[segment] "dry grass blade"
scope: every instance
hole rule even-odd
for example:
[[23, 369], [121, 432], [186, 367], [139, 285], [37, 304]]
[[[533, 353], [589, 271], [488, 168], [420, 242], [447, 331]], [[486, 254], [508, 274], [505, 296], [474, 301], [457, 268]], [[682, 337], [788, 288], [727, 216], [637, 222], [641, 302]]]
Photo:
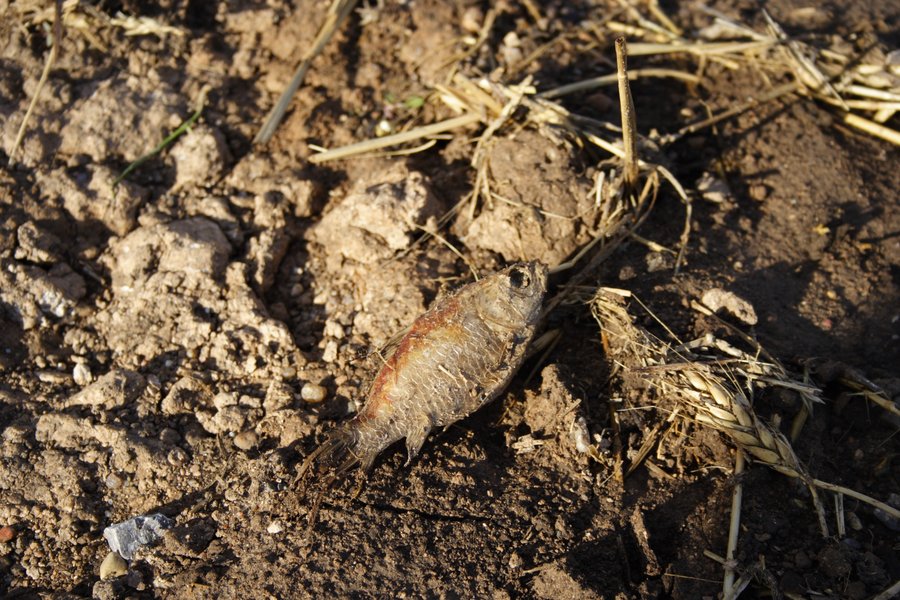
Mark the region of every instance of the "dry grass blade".
[[[638, 376], [655, 391], [685, 406], [696, 422], [717, 430], [726, 435], [753, 460], [791, 477], [798, 478], [809, 487], [822, 534], [828, 536], [825, 510], [817, 491], [822, 489], [851, 496], [900, 519], [899, 510], [859, 492], [813, 478], [795, 454], [788, 440], [778, 431], [757, 416], [744, 390], [752, 394], [763, 385], [770, 382], [753, 375], [753, 371], [765, 371], [764, 367], [750, 364], [742, 371], [734, 366], [731, 357], [703, 360], [685, 350], [685, 345], [675, 349], [634, 324], [621, 295], [600, 289], [591, 303], [593, 313], [602, 329], [610, 363], [621, 369], [625, 378]], [[804, 383], [784, 381], [791, 386], [802, 390]], [[776, 374], [770, 380], [786, 379], [787, 375]]]
[[254, 144], [263, 144], [269, 141], [283, 118], [294, 95], [302, 83], [313, 59], [320, 54], [340, 25], [353, 9], [357, 0], [335, 0], [330, 7], [325, 21], [311, 47], [304, 55], [290, 82], [267, 117], [265, 122], [253, 140]]
[[333, 160], [356, 156], [397, 145], [418, 140], [430, 136], [462, 128], [480, 122], [480, 115], [470, 113], [396, 134], [368, 140], [315, 154], [309, 158], [310, 163], [318, 164]]
[[[590, 90], [600, 87], [619, 83], [617, 73], [592, 78], [564, 85], [538, 93], [535, 97], [549, 100], [571, 94]], [[671, 69], [661, 69], [648, 68], [626, 71], [629, 82], [642, 78], [668, 78], [675, 79], [692, 84], [698, 84], [703, 80], [696, 75], [682, 71]], [[631, 45], [628, 50], [631, 52]]]
[[49, 73], [57, 58], [62, 41], [62, 0], [56, 0], [55, 5], [55, 12], [53, 28], [52, 45], [43, 69], [40, 79], [21, 123], [9, 155], [8, 164], [11, 167], [14, 163], [15, 155], [24, 137], [27, 126], [41, 92], [49, 76]]

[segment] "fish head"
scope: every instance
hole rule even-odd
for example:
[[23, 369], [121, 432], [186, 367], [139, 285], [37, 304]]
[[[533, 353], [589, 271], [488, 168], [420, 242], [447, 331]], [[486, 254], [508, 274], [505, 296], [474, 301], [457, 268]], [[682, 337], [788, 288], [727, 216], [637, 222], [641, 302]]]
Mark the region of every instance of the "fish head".
[[483, 313], [491, 321], [511, 328], [531, 326], [537, 321], [547, 289], [548, 267], [541, 262], [533, 261], [514, 264], [484, 279], [485, 284], [489, 284], [493, 292], [483, 296], [484, 304]]

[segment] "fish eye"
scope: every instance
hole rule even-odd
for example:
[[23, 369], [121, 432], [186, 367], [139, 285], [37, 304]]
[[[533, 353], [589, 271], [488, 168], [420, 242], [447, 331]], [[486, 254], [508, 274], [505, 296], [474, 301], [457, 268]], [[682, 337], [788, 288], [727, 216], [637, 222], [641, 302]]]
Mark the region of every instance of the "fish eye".
[[510, 272], [510, 282], [513, 287], [521, 289], [529, 287], [531, 284], [531, 279], [527, 272], [521, 268], [513, 268]]

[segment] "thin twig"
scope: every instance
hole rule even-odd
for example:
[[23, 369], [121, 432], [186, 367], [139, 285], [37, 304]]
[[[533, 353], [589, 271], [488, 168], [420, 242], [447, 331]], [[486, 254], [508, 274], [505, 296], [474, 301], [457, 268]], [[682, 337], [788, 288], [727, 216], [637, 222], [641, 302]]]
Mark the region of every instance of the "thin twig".
[[811, 482], [813, 485], [822, 489], [850, 496], [856, 499], [882, 510], [883, 511], [896, 519], [900, 519], [900, 510], [864, 494], [843, 486], [826, 482], [818, 479], [812, 478]]
[[748, 101], [726, 110], [709, 118], [683, 127], [676, 132], [665, 137], [661, 142], [668, 143], [676, 141], [688, 135], [743, 113], [762, 104], [802, 89], [802, 84], [797, 81], [793, 81], [776, 87], [757, 98], [752, 98]]
[[329, 9], [325, 22], [316, 37], [310, 50], [306, 52], [287, 87], [267, 117], [265, 122], [253, 140], [253, 144], [264, 144], [270, 140], [281, 121], [294, 95], [303, 81], [313, 59], [320, 54], [342, 22], [350, 13], [356, 4], [356, 0], [334, 0]]

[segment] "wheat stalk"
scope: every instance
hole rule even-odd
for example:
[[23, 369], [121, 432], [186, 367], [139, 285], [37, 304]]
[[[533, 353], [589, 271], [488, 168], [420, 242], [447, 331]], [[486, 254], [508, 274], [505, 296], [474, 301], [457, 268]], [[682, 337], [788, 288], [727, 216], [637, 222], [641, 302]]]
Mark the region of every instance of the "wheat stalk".
[[[753, 460], [788, 476], [800, 479], [809, 487], [822, 534], [828, 536], [825, 511], [817, 490], [826, 490], [854, 497], [900, 519], [900, 510], [854, 490], [813, 478], [799, 459], [785, 436], [757, 416], [738, 379], [744, 376], [749, 393], [765, 384], [776, 384], [810, 393], [810, 386], [790, 379], [786, 372], [767, 370], [760, 362], [741, 372], [733, 367], [734, 357], [702, 361], [695, 355], [686, 351], [691, 345], [678, 342], [678, 347], [672, 347], [634, 324], [623, 299], [631, 294], [620, 290], [600, 289], [591, 302], [592, 311], [602, 330], [605, 349], [615, 371], [621, 371], [625, 381], [636, 374], [647, 384], [685, 407], [697, 422], [715, 429], [726, 435]], [[758, 373], [769, 373], [763, 377]]]

